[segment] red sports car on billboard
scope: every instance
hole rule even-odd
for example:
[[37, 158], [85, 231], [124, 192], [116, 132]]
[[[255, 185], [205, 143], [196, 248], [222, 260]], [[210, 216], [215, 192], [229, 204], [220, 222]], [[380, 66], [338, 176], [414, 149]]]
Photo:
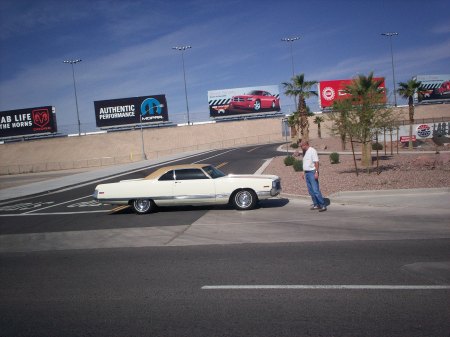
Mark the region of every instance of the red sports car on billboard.
[[443, 82], [441, 86], [437, 89], [436, 90], [437, 94], [441, 95], [441, 96], [445, 95], [450, 94], [450, 81], [445, 81], [447, 82]]
[[279, 98], [266, 91], [260, 90], [251, 90], [248, 94], [244, 95], [233, 96], [229, 104], [229, 110], [243, 110], [264, 111], [280, 111], [280, 105]]

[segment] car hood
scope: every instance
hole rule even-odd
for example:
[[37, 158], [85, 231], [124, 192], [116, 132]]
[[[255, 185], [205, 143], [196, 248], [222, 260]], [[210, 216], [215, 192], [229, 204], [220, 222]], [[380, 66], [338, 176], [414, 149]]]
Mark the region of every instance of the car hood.
[[233, 97], [237, 98], [257, 98], [257, 96], [253, 95], [237, 95]]

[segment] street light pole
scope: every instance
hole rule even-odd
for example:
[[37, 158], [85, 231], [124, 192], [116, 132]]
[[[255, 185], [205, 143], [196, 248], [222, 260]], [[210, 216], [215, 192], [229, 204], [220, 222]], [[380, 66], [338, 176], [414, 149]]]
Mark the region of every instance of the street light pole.
[[281, 41], [288, 42], [289, 42], [290, 50], [291, 59], [292, 65], [292, 73], [293, 77], [295, 76], [294, 65], [293, 51], [292, 47], [292, 43], [295, 41], [300, 39], [300, 37], [292, 37], [288, 38], [282, 38]]
[[141, 141], [143, 157], [144, 160], [147, 160], [147, 157], [145, 152], [144, 139], [143, 131], [142, 118], [142, 113], [139, 114], [140, 118], [140, 125], [141, 137]]
[[74, 60], [66, 60], [62, 62], [65, 63], [71, 64], [72, 68], [73, 80], [74, 89], [75, 97], [76, 108], [78, 127], [78, 134], [80, 137], [81, 133], [81, 127], [79, 115], [78, 105], [77, 98], [77, 94], [74, 69], [74, 64], [78, 63], [82, 61], [81, 59], [78, 59]]
[[185, 71], [184, 52], [185, 50], [193, 48], [190, 46], [175, 46], [177, 47], [172, 47], [172, 49], [181, 51], [182, 60], [183, 72], [184, 83], [185, 93], [186, 104], [187, 114], [187, 122], [189, 126], [190, 124], [190, 118], [189, 114], [188, 97], [187, 93], [186, 76]]
[[392, 38], [393, 36], [397, 36], [399, 34], [396, 32], [388, 32], [384, 33], [381, 33], [381, 35], [389, 37], [390, 43], [391, 56], [392, 70], [393, 79], [394, 93], [394, 104], [397, 108], [396, 88], [395, 79], [394, 62], [393, 51]]
[[[288, 42], [290, 47], [290, 51], [292, 67], [292, 78], [296, 77], [295, 76], [294, 64], [293, 51], [292, 43], [300, 39], [300, 37], [296, 36], [298, 37], [294, 37], [282, 38], [281, 41], [286, 42]], [[296, 110], [297, 112], [297, 104], [296, 97], [294, 97], [295, 112]]]

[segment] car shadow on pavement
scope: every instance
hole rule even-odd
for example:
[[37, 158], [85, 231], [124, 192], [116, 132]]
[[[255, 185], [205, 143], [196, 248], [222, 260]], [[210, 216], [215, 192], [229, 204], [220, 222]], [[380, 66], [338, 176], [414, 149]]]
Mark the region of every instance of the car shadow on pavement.
[[257, 208], [277, 208], [286, 206], [289, 202], [289, 199], [285, 198], [280, 198], [276, 199], [271, 199], [261, 200], [258, 205]]
[[[219, 205], [197, 206], [193, 206], [188, 205], [184, 206], [162, 206], [156, 207], [152, 213], [160, 213], [183, 212], [201, 211], [218, 210], [228, 210], [232, 211], [234, 210], [233, 206], [229, 205]], [[271, 199], [261, 200], [254, 209], [267, 208], [276, 208], [283, 207], [289, 203], [289, 199], [285, 198], [281, 198], [277, 199]], [[110, 215], [133, 214], [134, 212], [132, 208], [124, 206], [117, 210], [112, 209]]]

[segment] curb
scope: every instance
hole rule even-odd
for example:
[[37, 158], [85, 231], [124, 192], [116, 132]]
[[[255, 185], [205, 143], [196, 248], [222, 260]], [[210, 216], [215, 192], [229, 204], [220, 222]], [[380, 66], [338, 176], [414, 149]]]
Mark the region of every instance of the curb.
[[436, 193], [450, 193], [450, 188], [446, 187], [442, 188], [419, 188], [403, 189], [381, 190], [375, 190], [353, 191], [343, 191], [337, 192], [330, 194], [330, 197], [357, 197], [370, 195], [371, 196], [383, 196], [385, 195], [392, 196], [408, 194]]

